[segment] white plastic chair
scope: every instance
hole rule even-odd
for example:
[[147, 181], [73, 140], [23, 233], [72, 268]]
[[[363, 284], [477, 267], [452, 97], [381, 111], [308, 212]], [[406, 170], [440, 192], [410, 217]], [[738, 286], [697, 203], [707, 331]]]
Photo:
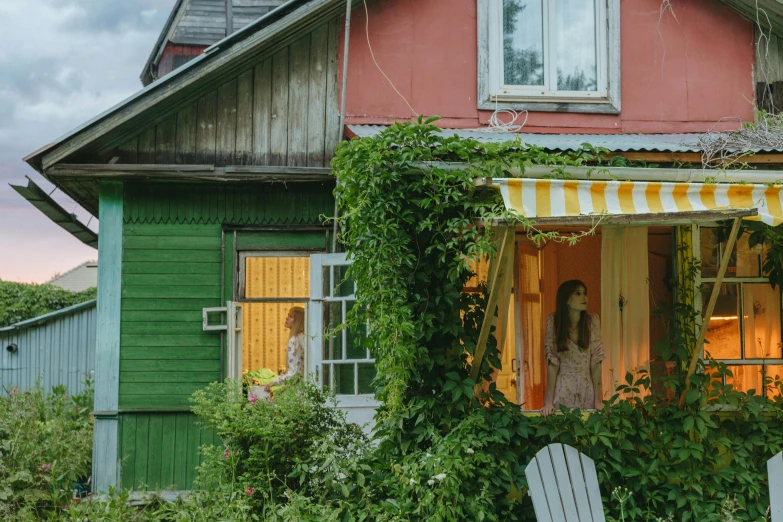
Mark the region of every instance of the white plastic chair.
[[[570, 446], [556, 443], [541, 449], [526, 467], [525, 472], [538, 522], [606, 522], [600, 493], [597, 474], [593, 460]], [[781, 470], [783, 473], [783, 460], [781, 460]]]
[[783, 451], [776, 455], [767, 461], [768, 478], [770, 498], [770, 514], [771, 522], [783, 522], [783, 495], [780, 494], [783, 493]]

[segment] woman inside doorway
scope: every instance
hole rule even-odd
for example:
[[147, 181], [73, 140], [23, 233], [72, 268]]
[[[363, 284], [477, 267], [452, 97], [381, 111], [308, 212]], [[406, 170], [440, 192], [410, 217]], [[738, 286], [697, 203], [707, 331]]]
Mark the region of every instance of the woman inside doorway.
[[546, 391], [542, 415], [549, 415], [562, 405], [569, 408], [598, 409], [602, 408], [601, 395], [601, 362], [605, 357], [602, 348], [600, 322], [598, 316], [587, 312], [587, 287], [581, 280], [569, 280], [559, 286], [556, 296], [556, 311], [547, 317], [544, 346], [547, 363]]
[[297, 306], [293, 306], [289, 311], [285, 321], [284, 326], [290, 330], [290, 334], [287, 349], [287, 372], [279, 376], [271, 383], [266, 386], [266, 391], [270, 391], [271, 386], [276, 386], [295, 376], [304, 377], [304, 327], [305, 311], [303, 307]]

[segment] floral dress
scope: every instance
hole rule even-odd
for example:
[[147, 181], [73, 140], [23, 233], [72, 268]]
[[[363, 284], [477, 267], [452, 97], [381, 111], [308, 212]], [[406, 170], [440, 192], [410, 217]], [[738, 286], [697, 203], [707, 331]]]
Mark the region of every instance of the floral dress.
[[289, 338], [287, 350], [287, 369], [286, 373], [279, 376], [273, 381], [272, 385], [277, 385], [290, 378], [296, 375], [304, 377], [304, 358], [303, 333]]
[[597, 314], [587, 314], [590, 325], [591, 338], [588, 349], [582, 350], [569, 337], [568, 342], [568, 351], [557, 352], [554, 322], [554, 314], [550, 314], [547, 318], [545, 341], [545, 353], [548, 364], [559, 367], [554, 393], [553, 405], [556, 409], [561, 405], [571, 408], [593, 409], [595, 405], [594, 388], [591, 375], [591, 367], [596, 364], [600, 364], [605, 357], [602, 347], [600, 323]]

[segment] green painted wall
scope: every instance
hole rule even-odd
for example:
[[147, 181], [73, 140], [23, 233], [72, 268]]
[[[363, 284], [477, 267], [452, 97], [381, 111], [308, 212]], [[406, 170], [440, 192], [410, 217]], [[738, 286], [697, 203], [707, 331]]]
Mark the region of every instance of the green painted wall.
[[[221, 279], [225, 278], [225, 296], [230, 296], [233, 268], [233, 234], [228, 234], [223, 253], [222, 226], [318, 225], [320, 215], [331, 215], [333, 211], [332, 186], [318, 184], [266, 185], [235, 186], [159, 184], [126, 184], [124, 195], [119, 385], [121, 486], [136, 489], [142, 484], [151, 487], [186, 489], [192, 488], [200, 444], [216, 442], [212, 435], [200, 429], [189, 409], [189, 398], [194, 391], [220, 379], [220, 333], [202, 331], [202, 308], [225, 305], [221, 296]], [[237, 231], [237, 242], [242, 249], [302, 247], [323, 248], [326, 242], [324, 232], [280, 231]]]
[[196, 415], [186, 412], [176, 413], [125, 413], [120, 415], [119, 443], [122, 474], [121, 487], [129, 489], [164, 489], [172, 487], [178, 490], [191, 489], [195, 487], [193, 482], [196, 477], [196, 467], [202, 461], [198, 450], [201, 445], [212, 444], [220, 444], [219, 439], [212, 433], [199, 427]]

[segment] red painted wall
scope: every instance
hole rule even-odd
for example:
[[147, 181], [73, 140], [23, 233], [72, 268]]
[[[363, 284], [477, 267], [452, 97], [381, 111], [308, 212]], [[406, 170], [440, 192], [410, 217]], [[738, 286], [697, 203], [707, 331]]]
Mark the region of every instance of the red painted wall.
[[[621, 115], [602, 115], [530, 112], [524, 132], [644, 132], [657, 133], [706, 131], [722, 118], [737, 117], [747, 121], [753, 119], [753, 87], [754, 39], [752, 26], [733, 11], [712, 0], [679, 0], [672, 4], [674, 13], [660, 11], [661, 0], [621, 0]], [[415, 111], [422, 114], [442, 116], [441, 126], [471, 128], [487, 124], [491, 111], [477, 111], [477, 0], [369, 0], [369, 40], [378, 64]], [[383, 76], [373, 61], [367, 42], [365, 8], [360, 4], [352, 14], [347, 99], [347, 124], [384, 124], [415, 118], [414, 113]], [[718, 123], [717, 128], [736, 128], [739, 122], [735, 119]]]
[[158, 65], [158, 78], [160, 78], [177, 68], [203, 53], [207, 46], [199, 45], [179, 45], [168, 42], [165, 47]]

